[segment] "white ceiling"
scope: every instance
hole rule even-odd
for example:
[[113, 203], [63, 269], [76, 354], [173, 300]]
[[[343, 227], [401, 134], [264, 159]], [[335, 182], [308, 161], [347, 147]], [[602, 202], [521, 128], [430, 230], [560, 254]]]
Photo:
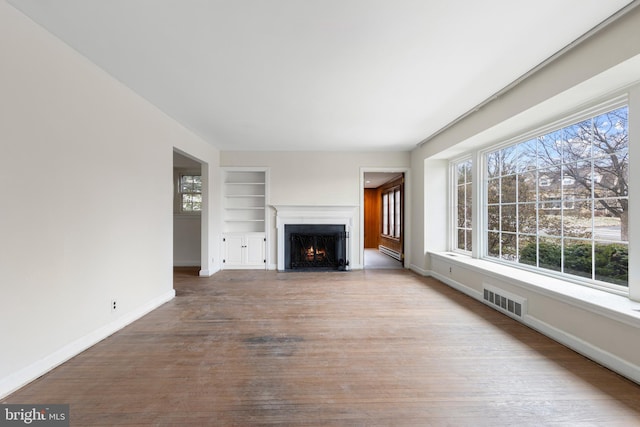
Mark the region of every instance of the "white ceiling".
[[626, 0], [254, 0], [8, 0], [12, 4], [143, 97], [221, 150], [409, 150], [457, 117], [477, 105], [632, 1]]

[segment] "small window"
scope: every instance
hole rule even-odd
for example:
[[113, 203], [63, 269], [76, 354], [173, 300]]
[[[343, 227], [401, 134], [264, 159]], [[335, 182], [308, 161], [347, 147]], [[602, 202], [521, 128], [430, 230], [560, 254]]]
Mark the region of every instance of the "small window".
[[552, 180], [549, 178], [545, 176], [539, 178], [539, 186], [543, 187], [547, 187], [551, 185]]
[[592, 181], [597, 184], [601, 182], [602, 180], [602, 175], [596, 172], [597, 173], [589, 173], [586, 178], [586, 179], [588, 182], [592, 182]]
[[181, 203], [180, 208], [182, 212], [200, 212], [202, 209], [202, 184], [200, 175], [181, 175], [180, 177], [179, 190]]

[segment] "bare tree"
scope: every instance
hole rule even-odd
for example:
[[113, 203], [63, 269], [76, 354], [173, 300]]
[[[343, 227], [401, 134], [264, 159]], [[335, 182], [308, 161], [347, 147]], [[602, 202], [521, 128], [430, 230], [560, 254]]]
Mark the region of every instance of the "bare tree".
[[629, 169], [628, 146], [628, 107], [623, 107], [562, 129], [561, 143], [539, 144], [538, 155], [545, 162], [552, 163], [560, 156], [563, 164], [563, 177], [573, 179], [577, 185], [581, 187], [582, 193], [596, 200], [596, 209], [600, 206], [603, 213], [620, 219], [621, 227], [621, 240], [628, 241], [628, 173]]

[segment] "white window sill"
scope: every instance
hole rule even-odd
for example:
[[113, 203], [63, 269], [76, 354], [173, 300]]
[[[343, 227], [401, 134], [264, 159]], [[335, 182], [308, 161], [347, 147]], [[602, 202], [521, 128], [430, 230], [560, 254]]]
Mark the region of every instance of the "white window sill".
[[555, 299], [633, 326], [640, 328], [640, 302], [631, 301], [626, 295], [620, 295], [578, 284], [497, 263], [475, 258], [462, 254], [451, 252], [440, 252], [438, 253], [428, 253], [433, 257], [453, 264], [457, 264], [486, 276], [491, 276], [499, 280], [507, 281], [515, 286], [550, 297]]

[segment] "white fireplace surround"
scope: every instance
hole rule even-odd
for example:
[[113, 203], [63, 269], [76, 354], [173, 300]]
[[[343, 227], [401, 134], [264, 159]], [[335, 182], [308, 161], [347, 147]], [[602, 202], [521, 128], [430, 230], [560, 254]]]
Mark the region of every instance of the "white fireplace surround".
[[347, 240], [346, 252], [350, 262], [354, 259], [352, 248], [352, 232], [356, 206], [306, 206], [284, 205], [274, 205], [276, 212], [277, 244], [277, 268], [280, 272], [285, 270], [284, 249], [284, 243], [285, 226], [291, 224], [329, 224], [344, 225], [346, 231], [350, 237]]

